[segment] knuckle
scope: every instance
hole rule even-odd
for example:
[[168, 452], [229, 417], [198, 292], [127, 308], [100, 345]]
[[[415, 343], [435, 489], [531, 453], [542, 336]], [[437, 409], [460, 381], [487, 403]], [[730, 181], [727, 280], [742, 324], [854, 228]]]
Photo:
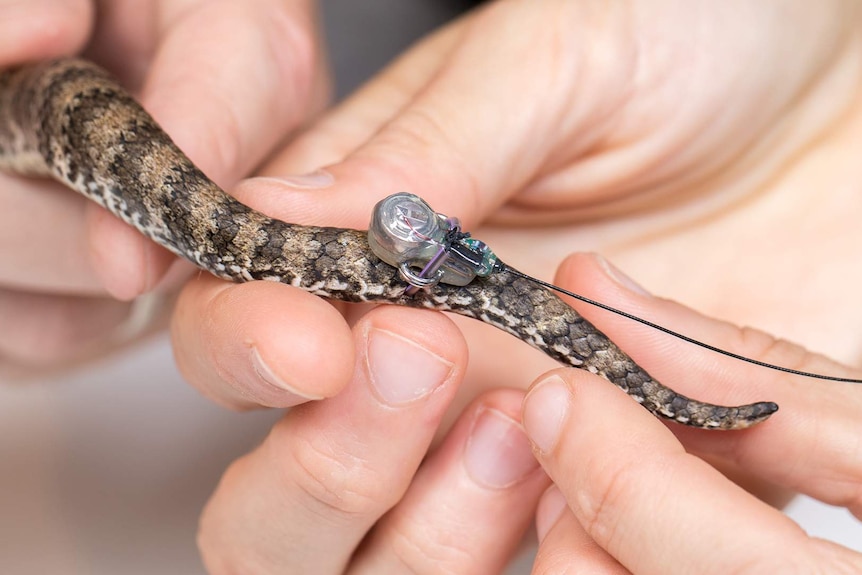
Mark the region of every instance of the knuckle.
[[248, 457], [243, 457], [233, 462], [225, 472], [215, 492], [204, 508], [199, 519], [196, 537], [196, 543], [202, 560], [209, 574], [216, 575], [230, 575], [267, 573], [272, 571], [266, 568], [267, 562], [258, 551], [258, 542], [255, 537], [256, 531], [247, 527], [265, 522], [265, 516], [262, 512], [260, 499], [251, 495], [252, 501], [247, 497], [253, 491], [246, 482]]
[[777, 338], [756, 328], [742, 327], [737, 331], [736, 340], [731, 343], [732, 350], [751, 358], [792, 370], [814, 373], [819, 373], [827, 376], [846, 377], [860, 377], [860, 372], [839, 363], [821, 354], [812, 352], [800, 345], [787, 340]]
[[288, 457], [277, 458], [286, 468], [282, 471], [296, 487], [302, 491], [314, 507], [322, 507], [323, 512], [350, 519], [360, 516], [376, 516], [388, 509], [400, 496], [385, 474], [374, 469], [371, 462], [359, 456], [354, 455], [337, 442], [333, 442], [324, 436], [307, 438], [287, 437], [290, 452]]
[[578, 560], [570, 553], [569, 549], [558, 546], [551, 548], [547, 546], [541, 546], [537, 554], [532, 571], [532, 575], [567, 575], [582, 572]]
[[451, 195], [461, 203], [457, 207], [459, 213], [472, 214], [481, 213], [481, 201], [484, 196], [478, 169], [466, 161], [474, 155], [465, 150], [463, 139], [458, 134], [458, 127], [450, 126], [438, 111], [428, 106], [417, 103], [401, 113], [396, 122], [389, 125], [375, 140], [375, 144], [384, 147], [386, 154], [378, 154], [381, 158], [385, 157], [390, 167], [410, 180], [434, 182], [437, 189], [457, 191]]
[[764, 360], [771, 358], [778, 358], [788, 361], [795, 360], [797, 364], [801, 362], [807, 354], [803, 347], [793, 344], [788, 341], [780, 339], [756, 328], [745, 326], [739, 330], [739, 337], [740, 345], [743, 349], [751, 351], [755, 356]]
[[407, 143], [408, 147], [438, 155], [453, 147], [457, 142], [453, 141], [445, 120], [430, 107], [419, 104], [415, 104], [403, 112], [398, 121], [387, 135], [394, 140], [393, 144]]
[[603, 547], [608, 548], [617, 537], [615, 518], [625, 511], [621, 509], [625, 502], [633, 497], [636, 486], [638, 482], [637, 471], [632, 463], [626, 462], [613, 462], [606, 465], [595, 474], [591, 488], [584, 493], [584, 497], [580, 498], [580, 508], [582, 515], [582, 523], [586, 531]]
[[771, 363], [792, 369], [802, 370], [813, 361], [814, 355], [801, 346], [773, 336], [759, 329], [746, 326], [739, 329], [738, 344], [740, 350], [744, 350], [744, 354], [764, 362]]
[[[442, 521], [416, 521], [408, 525], [399, 523], [391, 528], [390, 538], [393, 552], [400, 562], [411, 572], [419, 573], [425, 571], [428, 565], [434, 565], [434, 572], [442, 575], [463, 573], [467, 565], [476, 564], [475, 547], [470, 537], [464, 537], [461, 531]], [[458, 516], [454, 510], [449, 516]]]

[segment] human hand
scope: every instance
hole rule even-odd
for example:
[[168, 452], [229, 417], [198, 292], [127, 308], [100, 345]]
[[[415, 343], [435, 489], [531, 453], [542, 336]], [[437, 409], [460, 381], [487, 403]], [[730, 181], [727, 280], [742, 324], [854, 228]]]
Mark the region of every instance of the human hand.
[[467, 358], [465, 342], [452, 322], [439, 313], [383, 306], [367, 313], [348, 334], [355, 351], [349, 383], [341, 393], [330, 399], [308, 403], [290, 410], [258, 448], [229, 467], [201, 519], [198, 542], [206, 567], [211, 574], [236, 573], [478, 573], [498, 573], [512, 555], [532, 519], [538, 497], [549, 484], [521, 430], [518, 416], [524, 392], [500, 389], [480, 396], [469, 406], [436, 450], [426, 456], [430, 444], [463, 376]]
[[[207, 567], [213, 575], [252, 568], [257, 572], [373, 573], [388, 572], [498, 572], [515, 551], [547, 480], [536, 466], [518, 422], [523, 393], [504, 389], [483, 393], [463, 413], [436, 450], [422, 460], [465, 371], [465, 343], [455, 325], [438, 313], [382, 306], [363, 316], [350, 333], [356, 353], [350, 384], [336, 397], [293, 408], [255, 451], [231, 465], [202, 516], [198, 541]], [[853, 450], [859, 431], [856, 416], [862, 387], [807, 381], [719, 356], [586, 306], [582, 313], [631, 348], [640, 363], [686, 392], [701, 385], [720, 400], [774, 397], [784, 408], [768, 422], [745, 432], [712, 433], [670, 425], [677, 437], [608, 382], [579, 370], [555, 370], [562, 387], [536, 384], [525, 402], [523, 422], [537, 446], [539, 459], [559, 486], [540, 499], [536, 519], [541, 542], [535, 570], [551, 573], [589, 567], [600, 573], [726, 572], [744, 563], [780, 573], [785, 559], [794, 567], [815, 561], [860, 560], [853, 553], [822, 541], [810, 540], [784, 516], [741, 489], [711, 466], [756, 475], [762, 484], [773, 484], [860, 511], [858, 496], [859, 459]], [[758, 332], [709, 319], [673, 302], [652, 298], [596, 256], [578, 255], [566, 260], [557, 281], [592, 296], [605, 293], [613, 305], [638, 309], [647, 317], [671, 326], [690, 325], [700, 337], [754, 358], [837, 375], [853, 376], [849, 369]], [[577, 512], [568, 512], [564, 492]], [[799, 555], [787, 554], [788, 541]]]
[[[252, 170], [283, 136], [318, 112], [326, 100], [327, 80], [317, 43], [313, 1], [255, 0], [251, 2], [172, 0], [139, 3], [127, 0], [42, 0], [4, 4], [0, 21], [0, 67], [37, 59], [80, 53], [110, 69], [132, 90], [191, 158], [218, 183], [229, 186]], [[91, 202], [51, 182], [17, 178], [0, 174], [0, 316], [5, 322], [0, 334], [0, 355], [7, 369], [12, 363], [44, 368], [124, 343], [149, 325], [133, 325], [142, 318], [130, 316], [130, 300], [148, 291], [173, 292], [177, 277], [189, 271], [176, 270], [174, 280], [164, 279], [175, 258]]]
[[[848, 317], [859, 314], [853, 280], [862, 270], [845, 266], [862, 237], [858, 221], [862, 198], [850, 184], [862, 177], [854, 157], [862, 133], [858, 121], [856, 28], [858, 3], [836, 1], [814, 7], [808, 2], [652, 2], [627, 3], [511, 0], [491, 3], [421, 43], [288, 147], [262, 170], [267, 177], [245, 181], [233, 192], [246, 203], [278, 218], [299, 223], [366, 227], [374, 201], [405, 189], [422, 196], [436, 209], [462, 218], [473, 235], [487, 241], [506, 262], [535, 275], [550, 277], [558, 262], [575, 247], [603, 252], [653, 290], [730, 320], [761, 325], [846, 360], [862, 345], [858, 330], [847, 334]], [[190, 288], [174, 332], [179, 361], [187, 379], [227, 404], [292, 405], [309, 397], [332, 396], [347, 383], [346, 372], [307, 377], [335, 346], [323, 336], [309, 335], [306, 322], [291, 321], [293, 311], [323, 308], [313, 297], [284, 286], [229, 286], [207, 277]], [[552, 363], [508, 336], [467, 320], [458, 322], [471, 343], [471, 365], [461, 406], [481, 388], [522, 385]], [[251, 364], [255, 345], [276, 378], [291, 388], [274, 398]], [[325, 328], [345, 333], [345, 327], [327, 314]], [[306, 179], [285, 181], [279, 175], [310, 172]]]
[[[406, 190], [422, 195], [437, 209], [461, 217], [509, 263], [544, 276], [574, 244], [606, 252], [653, 287], [729, 317], [766, 324], [791, 308], [799, 329], [782, 323], [780, 331], [825, 346], [836, 339], [810, 329], [811, 319], [824, 313], [812, 296], [825, 290], [818, 282], [795, 282], [796, 292], [766, 306], [754, 296], [727, 298], [736, 277], [762, 287], [782, 273], [799, 273], [783, 259], [763, 257], [774, 252], [817, 260], [820, 278], [852, 256], [860, 198], [841, 185], [854, 179], [856, 124], [837, 120], [857, 117], [853, 5], [834, 2], [810, 14], [802, 1], [783, 12], [770, 3], [665, 3], [632, 5], [510, 1], [493, 3], [423, 43], [285, 150], [262, 171], [269, 177], [309, 171], [309, 177], [287, 181], [265, 178], [245, 182], [234, 191], [241, 200], [278, 218], [300, 223], [365, 227], [374, 201], [390, 193]], [[311, 398], [335, 397], [352, 379], [355, 347], [346, 323], [326, 303], [285, 286], [266, 284], [229, 285], [202, 277], [186, 287], [174, 325], [177, 355], [185, 375], [211, 396], [234, 407], [299, 405]], [[524, 345], [459, 324], [475, 342], [464, 403], [482, 386], [517, 385], [533, 378], [542, 361], [524, 351]], [[205, 514], [201, 547], [213, 549], [232, 537], [207, 539], [206, 532], [231, 534], [230, 524], [249, 525], [255, 519], [240, 520], [244, 499], [230, 512]], [[230, 473], [213, 501], [227, 501], [244, 492], [262, 506], [280, 499], [275, 490], [230, 480], [246, 471]], [[677, 388], [710, 400], [746, 401], [747, 388], [695, 388], [672, 379]], [[851, 281], [830, 292], [830, 303], [855, 300]], [[763, 498], [781, 501], [772, 481], [758, 477]], [[787, 223], [805, 221], [804, 235]], [[374, 508], [376, 514], [392, 502], [385, 499]], [[301, 408], [323, 410], [324, 401]], [[823, 183], [835, 193], [823, 198]], [[735, 461], [716, 460], [732, 470]]]
[[[742, 432], [714, 433], [667, 425], [653, 418], [613, 386], [585, 371], [559, 369], [539, 378], [524, 400], [523, 423], [541, 463], [554, 482], [539, 504], [536, 521], [540, 544], [533, 572], [553, 574], [570, 572], [659, 574], [719, 573], [856, 573], [862, 571], [862, 554], [827, 541], [810, 537], [790, 519], [740, 487], [712, 466], [716, 463], [774, 485], [848, 509], [862, 520], [862, 460], [858, 438], [862, 430], [858, 415], [862, 407], [862, 386], [813, 380], [767, 370], [720, 356], [585, 306], [582, 313], [617, 340], [654, 375], [682, 390], [706, 389], [719, 400], [771, 397], [782, 407], [768, 422]], [[649, 319], [671, 327], [686, 326], [695, 336], [732, 351], [773, 363], [845, 377], [860, 377], [858, 372], [765, 334], [705, 317], [677, 303], [648, 296], [619, 275], [610, 277], [599, 260], [581, 255], [565, 262], [558, 281], [593, 298], [600, 294], [612, 305], [637, 310]]]

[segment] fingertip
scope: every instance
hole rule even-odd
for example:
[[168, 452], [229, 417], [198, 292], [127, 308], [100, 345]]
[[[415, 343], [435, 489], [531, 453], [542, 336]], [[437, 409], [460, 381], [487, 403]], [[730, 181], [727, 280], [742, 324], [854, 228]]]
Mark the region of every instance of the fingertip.
[[88, 0], [31, 0], [26, 2], [20, 1], [4, 2], [0, 3], [0, 66], [27, 61], [73, 54], [81, 50], [90, 36], [95, 16], [93, 3]]
[[242, 329], [245, 345], [249, 345], [252, 352], [253, 369], [266, 382], [275, 386], [277, 394], [283, 391], [309, 399], [319, 399], [336, 395], [347, 385], [354, 371], [354, 349], [350, 330], [339, 312], [326, 300], [281, 284], [257, 282], [237, 286], [229, 292], [223, 292], [220, 302], [213, 302], [214, 306], [224, 305], [229, 326], [233, 315], [239, 315], [237, 320]]
[[353, 372], [354, 357], [352, 336], [340, 314], [324, 300], [285, 285], [267, 282], [229, 284], [211, 277], [202, 277], [189, 282], [179, 300], [172, 328], [177, 363], [186, 378], [205, 395], [219, 403], [234, 408], [265, 407], [287, 407], [337, 394], [348, 382]]
[[588, 371], [574, 368], [558, 368], [547, 373], [536, 380], [527, 391], [522, 408], [522, 419], [526, 433], [534, 445], [534, 449], [552, 476], [585, 452], [581, 444], [594, 434], [614, 436], [623, 428], [630, 430], [628, 437], [635, 441], [648, 435], [655, 442], [660, 436], [666, 440], [675, 442], [673, 435], [650, 414], [618, 388], [603, 378]]
[[330, 179], [326, 186], [312, 189], [305, 185], [296, 185], [296, 179], [285, 171], [289, 166], [308, 163], [286, 156], [265, 167], [258, 185], [266, 183], [273, 189], [280, 188], [293, 194], [296, 209], [310, 224], [349, 227], [363, 227], [368, 225], [374, 205], [382, 199], [395, 193], [408, 192], [422, 197], [435, 211], [459, 218], [467, 229], [477, 226], [489, 213], [506, 199], [498, 190], [485, 186], [472, 167], [464, 165], [460, 158], [453, 157], [445, 142], [421, 143], [412, 142], [409, 135], [395, 134], [396, 128], [388, 128], [386, 133], [376, 135], [358, 149], [333, 163], [323, 166]]

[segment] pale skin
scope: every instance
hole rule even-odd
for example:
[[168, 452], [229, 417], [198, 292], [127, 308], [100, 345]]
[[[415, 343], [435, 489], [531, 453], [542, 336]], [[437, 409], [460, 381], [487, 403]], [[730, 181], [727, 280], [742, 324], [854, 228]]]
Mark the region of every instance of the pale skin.
[[[678, 390], [714, 401], [776, 400], [783, 408], [772, 422], [742, 434], [707, 435], [663, 426], [611, 387], [582, 372], [558, 372], [565, 386], [535, 385], [522, 410], [532, 444], [519, 431], [524, 386], [550, 366], [519, 342], [429, 313], [389, 308], [343, 317], [325, 302], [281, 285], [230, 285], [202, 276], [185, 286], [172, 324], [178, 362], [187, 378], [215, 401], [236, 407], [297, 405], [259, 448], [230, 467], [203, 516], [199, 541], [205, 562], [214, 574], [253, 567], [259, 572], [493, 572], [507, 561], [538, 507], [538, 573], [576, 572], [590, 564], [599, 573], [747, 572], [859, 568], [859, 554], [808, 538], [783, 516], [722, 477], [707, 461], [739, 473], [766, 499], [777, 502], [785, 491], [801, 491], [860, 514], [859, 387], [788, 378], [698, 352], [628, 322], [578, 307], [650, 371]], [[858, 149], [862, 136], [858, 92], [862, 55], [855, 2], [685, 2], [621, 3], [497, 1], [430, 38], [296, 140], [233, 193], [254, 207], [292, 222], [365, 227], [372, 203], [387, 193], [408, 190], [462, 220], [511, 264], [547, 278], [573, 248], [600, 250], [653, 292], [683, 300], [728, 319], [765, 326], [849, 363], [858, 363], [859, 342], [854, 257], [861, 240]], [[739, 353], [794, 367], [840, 375], [854, 371], [756, 331], [710, 320], [682, 306], [644, 294], [601, 260], [581, 255], [560, 267], [556, 281], [574, 290]], [[102, 260], [98, 276], [112, 294], [128, 297], [157, 284], [171, 261], [144, 244], [124, 253], [124, 274]], [[488, 423], [508, 440], [483, 450], [492, 460], [470, 458]], [[324, 166], [328, 175], [276, 179]], [[404, 373], [421, 375], [422, 391], [408, 388]], [[535, 425], [559, 420], [559, 435]], [[752, 549], [790, 549], [794, 552], [750, 554]], [[526, 457], [532, 445], [544, 472]], [[436, 432], [440, 446], [423, 461]], [[550, 388], [551, 406], [537, 403]], [[386, 363], [407, 356], [408, 365]], [[551, 479], [558, 487], [542, 496]]]
[[[280, 140], [325, 107], [329, 80], [315, 31], [316, 11], [313, 1], [254, 0], [249, 2], [190, 0], [139, 2], [132, 0], [39, 0], [24, 2], [0, 2], [0, 66], [51, 57], [80, 53], [106, 66], [123, 80], [194, 161], [222, 186], [232, 186], [262, 160]], [[129, 320], [129, 300], [148, 292], [170, 293], [192, 271], [184, 265], [168, 273], [175, 260], [101, 209], [51, 182], [35, 182], [0, 174], [0, 315], [17, 329], [0, 332], [0, 370], [25, 374], [52, 368], [111, 350], [118, 342], [117, 334]], [[288, 96], [291, 106], [281, 105]]]
[[[862, 515], [858, 413], [862, 403], [858, 388], [841, 384], [813, 384], [701, 352], [642, 328], [583, 309], [654, 371], [676, 385], [694, 379], [710, 385], [719, 398], [739, 393], [772, 394], [790, 415], [744, 433], [716, 435], [662, 424], [601, 379], [583, 371], [558, 369], [539, 376], [525, 397], [520, 391], [500, 389], [481, 394], [463, 413], [436, 450], [419, 464], [464, 371], [464, 343], [450, 323], [433, 314], [401, 324], [392, 308], [381, 308], [366, 315], [354, 328], [357, 361], [353, 379], [341, 395], [290, 411], [259, 448], [230, 467], [203, 515], [199, 541], [209, 568], [216, 573], [236, 571], [350, 573], [496, 573], [509, 558], [534, 513], [540, 542], [534, 573], [855, 573], [862, 565], [862, 555], [808, 536], [781, 513], [733, 483], [693, 451], [732, 461], [762, 482], [802, 492]], [[860, 373], [788, 343], [766, 347], [770, 337], [706, 317], [682, 305], [635, 290], [622, 275], [609, 275], [602, 261], [588, 254], [567, 258], [556, 280], [589, 296], [604, 295], [612, 305], [636, 307], [661, 323], [689, 325], [725, 349], [845, 376]], [[434, 391], [395, 406], [382, 401], [374, 377], [387, 377], [373, 359], [381, 352], [396, 363], [404, 340], [367, 343], [374, 328], [408, 337], [438, 359], [431, 361], [412, 356], [403, 363], [423, 368], [422, 384]], [[525, 458], [531, 447], [543, 466], [544, 474]], [[482, 444], [484, 457], [476, 459], [472, 443]], [[417, 334], [415, 320], [429, 327], [428, 333]], [[484, 433], [496, 436], [497, 442], [483, 443]], [[491, 411], [496, 426], [483, 419]], [[522, 421], [530, 442], [515, 422]]]

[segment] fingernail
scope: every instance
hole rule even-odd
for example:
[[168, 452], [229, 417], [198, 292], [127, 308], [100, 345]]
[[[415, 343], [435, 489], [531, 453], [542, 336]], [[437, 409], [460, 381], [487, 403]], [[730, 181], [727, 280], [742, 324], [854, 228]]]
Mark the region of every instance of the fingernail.
[[505, 414], [495, 409], [484, 407], [478, 412], [465, 448], [464, 459], [466, 469], [471, 478], [481, 485], [497, 489], [506, 488], [520, 481], [540, 465], [533, 454], [530, 443], [519, 424]]
[[451, 372], [453, 364], [412, 341], [388, 331], [374, 328], [369, 331], [367, 361], [372, 386], [378, 397], [387, 405], [394, 406], [406, 404], [419, 399], [429, 394], [445, 382]]
[[568, 505], [562, 493], [557, 486], [553, 485], [543, 494], [539, 502], [536, 513], [536, 529], [539, 542], [543, 541], [547, 534], [557, 522]]
[[634, 293], [641, 295], [651, 295], [648, 291], [620, 270], [601, 255], [595, 254], [596, 261], [609, 277], [624, 288]]
[[287, 185], [293, 188], [310, 190], [327, 188], [334, 184], [335, 180], [334, 176], [329, 172], [323, 169], [319, 169], [306, 174], [277, 177], [268, 178]]
[[279, 390], [295, 396], [295, 403], [283, 396], [284, 403], [278, 402], [283, 407], [288, 407], [302, 403], [311, 400], [320, 400], [324, 397], [301, 392], [278, 376], [263, 359], [259, 351], [256, 347], [251, 347], [251, 361], [253, 369], [258, 378], [270, 386]]
[[523, 414], [523, 423], [527, 434], [537, 449], [543, 454], [549, 454], [557, 444], [561, 429], [568, 413], [571, 395], [567, 384], [557, 375], [552, 375], [535, 386], [527, 395]]

